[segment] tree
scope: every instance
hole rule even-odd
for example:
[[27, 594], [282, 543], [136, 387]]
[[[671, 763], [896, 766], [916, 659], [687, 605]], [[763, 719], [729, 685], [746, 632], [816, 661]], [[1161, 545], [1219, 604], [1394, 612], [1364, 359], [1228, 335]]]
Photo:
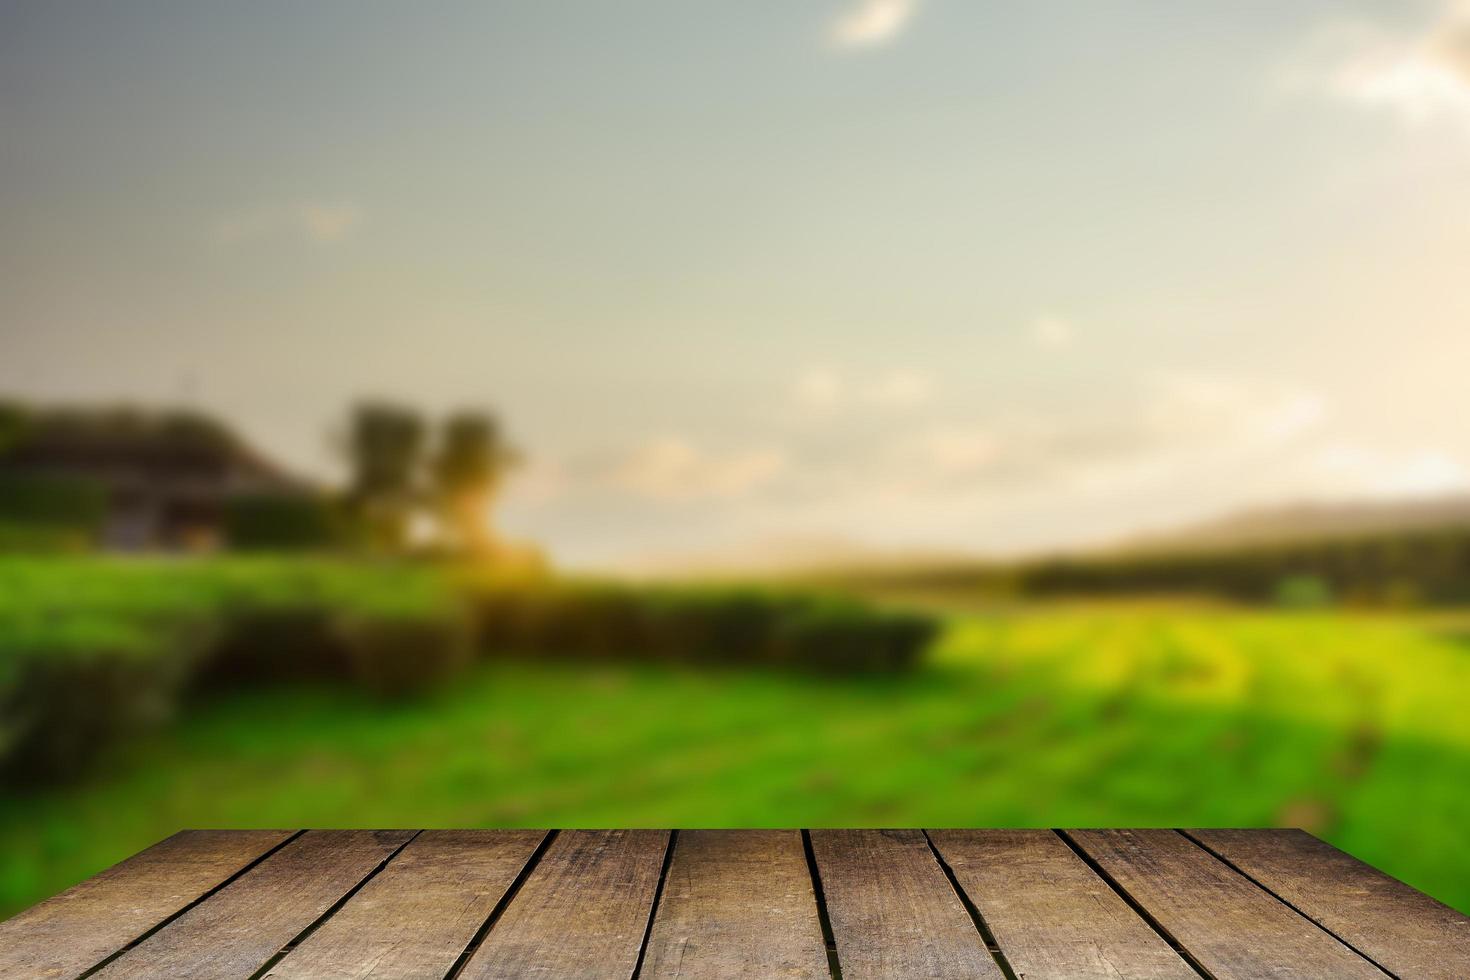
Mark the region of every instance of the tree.
[[407, 541], [410, 520], [420, 495], [418, 477], [424, 451], [425, 425], [420, 416], [411, 409], [387, 402], [365, 402], [354, 408], [347, 448], [352, 470], [349, 501], [372, 545], [391, 550], [401, 549]]
[[0, 457], [20, 443], [31, 420], [29, 411], [22, 405], [15, 402], [0, 400]]
[[494, 544], [490, 524], [491, 506], [505, 473], [518, 459], [518, 454], [504, 443], [498, 421], [488, 413], [460, 412], [449, 417], [443, 424], [439, 446], [431, 465], [431, 473], [443, 534], [452, 545], [465, 552], [484, 553]]

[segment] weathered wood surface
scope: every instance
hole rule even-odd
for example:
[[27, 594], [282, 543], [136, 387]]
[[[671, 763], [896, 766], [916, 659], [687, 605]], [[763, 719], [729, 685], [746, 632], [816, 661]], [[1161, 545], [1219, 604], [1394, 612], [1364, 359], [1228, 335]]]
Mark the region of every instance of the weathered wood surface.
[[827, 953], [801, 835], [799, 831], [685, 831], [678, 836], [641, 977], [699, 980], [745, 976], [797, 980], [826, 980], [829, 976]]
[[1195, 830], [1188, 833], [1234, 866], [1403, 980], [1465, 980], [1470, 977], [1470, 919], [1303, 831], [1223, 830]]
[[964, 978], [1003, 978], [1001, 972], [974, 923], [933, 854], [922, 830], [821, 830], [810, 835], [844, 980], [897, 977]]
[[127, 978], [534, 978], [645, 980], [759, 977], [779, 980], [957, 978], [1186, 980], [1190, 978], [1470, 978], [1470, 919], [1299, 831], [992, 831], [944, 830], [640, 831], [306, 831], [185, 832], [0, 925], [0, 980]]
[[1271, 978], [1383, 980], [1383, 972], [1311, 922], [1284, 905], [1174, 830], [1088, 830], [1069, 832], [1072, 839], [1216, 980]]
[[276, 980], [328, 980], [332, 978], [417, 978], [442, 980], [504, 897], [547, 834], [543, 831], [424, 831], [402, 850], [393, 861], [337, 912], [265, 975]]
[[194, 902], [291, 836], [288, 831], [183, 831], [60, 894], [0, 924], [0, 978], [74, 978]]
[[519, 977], [575, 978], [631, 978], [646, 935], [670, 837], [668, 830], [565, 831], [555, 839], [516, 897], [463, 969], [462, 980]]
[[311, 831], [296, 839], [203, 902], [195, 906], [93, 975], [101, 980], [124, 978], [188, 977], [192, 980], [249, 977], [330, 909], [413, 836], [412, 831]]
[[1012, 969], [1021, 977], [1063, 977], [1075, 980], [1124, 977], [1153, 980], [1197, 980], [1198, 974], [1052, 830], [935, 830], [929, 836], [988, 927]]

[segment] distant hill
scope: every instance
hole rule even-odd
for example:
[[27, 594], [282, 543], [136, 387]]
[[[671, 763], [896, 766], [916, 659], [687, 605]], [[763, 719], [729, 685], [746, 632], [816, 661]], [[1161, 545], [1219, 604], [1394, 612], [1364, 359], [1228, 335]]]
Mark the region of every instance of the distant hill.
[[1359, 606], [1470, 605], [1470, 496], [1431, 499], [1300, 505], [1254, 510], [1170, 532], [1139, 536], [1108, 548], [1072, 551], [1002, 562], [952, 562], [900, 567], [832, 569], [827, 578], [838, 585], [1010, 598], [1163, 596], [1168, 595], [1208, 596], [1256, 604], [1319, 605], [1335, 601]]
[[1455, 528], [1470, 528], [1470, 494], [1429, 498], [1321, 503], [1308, 502], [1247, 510], [1201, 523], [1165, 531], [1136, 535], [1104, 550], [1111, 554], [1208, 551], [1275, 544], [1284, 544]]
[[882, 547], [835, 536], [804, 536], [758, 540], [736, 547], [717, 550], [653, 555], [621, 566], [618, 571], [635, 577], [654, 578], [713, 578], [717, 579], [782, 578], [831, 571], [882, 572], [975, 563], [983, 560], [973, 553], [935, 549]]
[[1219, 553], [1239, 549], [1388, 536], [1404, 533], [1470, 528], [1470, 494], [1429, 498], [1298, 503], [1250, 509], [1191, 525], [1136, 534], [1106, 546], [1057, 550], [1041, 554], [1007, 558], [989, 557], [973, 551], [879, 546], [835, 536], [809, 536], [760, 540], [727, 549], [653, 555], [618, 566], [617, 572], [644, 579], [692, 578], [737, 579], [825, 576], [897, 579], [1004, 569], [1050, 560], [1086, 563], [1136, 557]]

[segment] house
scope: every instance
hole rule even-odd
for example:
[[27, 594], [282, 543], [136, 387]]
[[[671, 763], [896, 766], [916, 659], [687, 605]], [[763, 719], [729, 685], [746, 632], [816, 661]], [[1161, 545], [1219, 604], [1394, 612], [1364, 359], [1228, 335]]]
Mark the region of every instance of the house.
[[224, 543], [231, 502], [252, 499], [319, 501], [322, 493], [310, 483], [290, 474], [254, 450], [224, 424], [194, 411], [157, 411], [132, 408], [38, 408], [0, 404], [0, 522], [58, 524], [85, 531], [95, 545], [110, 550], [208, 551]]

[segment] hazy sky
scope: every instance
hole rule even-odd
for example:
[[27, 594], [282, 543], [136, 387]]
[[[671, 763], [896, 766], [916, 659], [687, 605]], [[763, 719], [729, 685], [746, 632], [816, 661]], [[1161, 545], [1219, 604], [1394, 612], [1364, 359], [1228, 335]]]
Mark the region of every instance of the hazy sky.
[[538, 0], [462, 3], [0, 3], [0, 394], [191, 403], [222, 413], [283, 460], [325, 476], [338, 472], [329, 437], [354, 397], [383, 394], [439, 411], [462, 404], [494, 406], [531, 459], [509, 490], [502, 523], [577, 563], [800, 537], [999, 551], [1097, 539], [1267, 500], [1451, 491], [1470, 485], [1470, 7], [1406, 1], [1245, 3], [929, 0]]

